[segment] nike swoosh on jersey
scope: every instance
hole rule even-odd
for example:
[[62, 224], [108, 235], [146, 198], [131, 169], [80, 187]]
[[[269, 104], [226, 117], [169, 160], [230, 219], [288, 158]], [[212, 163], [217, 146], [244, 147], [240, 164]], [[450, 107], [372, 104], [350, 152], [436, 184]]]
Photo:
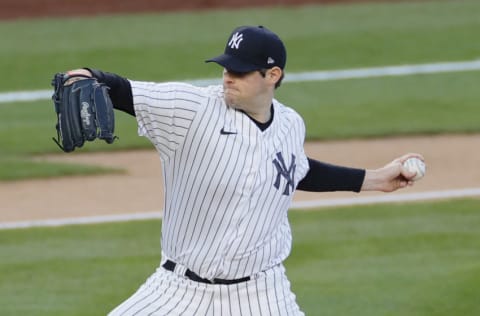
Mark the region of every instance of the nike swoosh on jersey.
[[223, 127], [220, 132], [220, 134], [225, 135], [230, 135], [237, 134], [237, 132], [233, 132], [225, 131]]

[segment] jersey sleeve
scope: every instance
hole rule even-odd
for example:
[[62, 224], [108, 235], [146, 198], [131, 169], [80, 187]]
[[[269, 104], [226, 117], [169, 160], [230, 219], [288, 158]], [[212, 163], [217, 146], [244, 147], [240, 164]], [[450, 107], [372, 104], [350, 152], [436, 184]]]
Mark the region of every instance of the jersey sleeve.
[[169, 158], [183, 142], [190, 128], [196, 114], [205, 97], [200, 89], [190, 85], [182, 83], [156, 83], [131, 81], [133, 100], [136, 118], [137, 118], [139, 135], [147, 137], [152, 143], [160, 154], [163, 159]]

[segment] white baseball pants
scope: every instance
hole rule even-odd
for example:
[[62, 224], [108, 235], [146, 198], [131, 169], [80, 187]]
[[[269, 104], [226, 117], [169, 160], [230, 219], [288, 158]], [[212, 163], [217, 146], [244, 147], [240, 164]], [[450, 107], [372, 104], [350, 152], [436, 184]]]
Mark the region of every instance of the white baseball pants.
[[168, 271], [161, 267], [129, 298], [111, 312], [108, 316], [147, 315], [178, 315], [195, 316], [199, 315], [246, 316], [303, 316], [295, 300], [295, 296], [290, 289], [290, 284], [285, 274], [285, 269], [281, 264], [273, 268], [255, 275], [250, 281], [229, 285], [210, 284], [195, 282], [173, 272]]

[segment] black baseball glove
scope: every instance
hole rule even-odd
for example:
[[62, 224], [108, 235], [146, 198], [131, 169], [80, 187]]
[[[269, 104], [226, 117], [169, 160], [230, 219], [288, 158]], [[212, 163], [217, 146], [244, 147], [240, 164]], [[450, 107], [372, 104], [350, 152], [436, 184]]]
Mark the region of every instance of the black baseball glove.
[[58, 139], [52, 138], [62, 150], [66, 152], [74, 151], [76, 147], [82, 147], [85, 141], [92, 141], [97, 138], [102, 139], [111, 144], [117, 138], [114, 134], [114, 119], [113, 106], [108, 93], [108, 87], [104, 84], [98, 82], [97, 79], [81, 75], [74, 75], [70, 76], [64, 73], [56, 73], [52, 81], [52, 85], [54, 88], [54, 93], [52, 97], [57, 115], [57, 122], [56, 127]]

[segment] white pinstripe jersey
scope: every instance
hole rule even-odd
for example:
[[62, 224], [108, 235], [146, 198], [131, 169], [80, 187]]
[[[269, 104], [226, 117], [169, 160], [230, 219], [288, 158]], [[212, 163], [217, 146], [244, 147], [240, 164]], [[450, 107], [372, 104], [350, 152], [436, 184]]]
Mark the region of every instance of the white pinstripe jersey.
[[270, 268], [282, 262], [290, 253], [292, 237], [287, 215], [295, 187], [308, 171], [308, 162], [303, 149], [305, 130], [303, 119], [294, 111], [273, 99], [274, 117], [270, 126], [263, 133], [246, 114], [225, 104], [222, 86], [214, 86], [203, 88], [181, 83], [151, 83], [131, 81], [135, 111], [139, 126], [139, 134], [148, 137], [160, 154], [165, 182], [165, 200], [162, 231], [162, 255], [190, 269], [206, 279], [216, 278], [233, 279], [251, 275]]

